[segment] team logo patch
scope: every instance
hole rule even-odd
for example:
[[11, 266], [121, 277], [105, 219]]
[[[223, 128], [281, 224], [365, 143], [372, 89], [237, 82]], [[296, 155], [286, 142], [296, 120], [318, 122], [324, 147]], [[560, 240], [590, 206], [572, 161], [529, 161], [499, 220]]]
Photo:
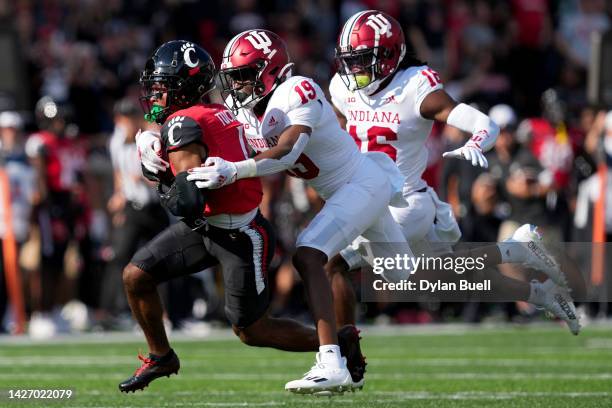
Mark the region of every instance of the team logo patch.
[[387, 97], [384, 101], [385, 104], [390, 103], [396, 104], [398, 103], [395, 98], [395, 95], [390, 95], [392, 96]]
[[381, 14], [371, 15], [367, 17], [366, 25], [370, 26], [375, 32], [377, 38], [384, 34], [388, 38], [392, 36], [391, 25], [389, 21]]
[[263, 31], [257, 31], [255, 30], [250, 32], [248, 36], [244, 38], [249, 41], [255, 49], [260, 50], [270, 59], [276, 54], [277, 50], [269, 48], [272, 46], [272, 41], [268, 35]]
[[182, 128], [183, 122], [185, 118], [184, 116], [176, 116], [170, 120], [169, 124], [168, 137], [168, 141], [170, 145], [177, 145], [180, 141], [180, 136], [178, 140], [174, 138], [174, 132], [175, 128]]
[[193, 43], [187, 42], [181, 46], [181, 50], [183, 53], [183, 59], [188, 67], [193, 68], [197, 66], [199, 62], [199, 58], [194, 61], [193, 62], [191, 55], [193, 52], [195, 55], [195, 48]]

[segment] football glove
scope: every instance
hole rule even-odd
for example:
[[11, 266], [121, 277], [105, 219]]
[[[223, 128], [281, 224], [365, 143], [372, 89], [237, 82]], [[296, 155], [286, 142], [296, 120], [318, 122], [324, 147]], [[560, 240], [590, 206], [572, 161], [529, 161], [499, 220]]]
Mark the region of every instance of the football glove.
[[151, 131], [141, 131], [140, 128], [136, 136], [136, 143], [138, 152], [142, 165], [151, 173], [156, 174], [163, 172], [169, 167], [169, 163], [161, 158], [162, 151], [161, 140], [158, 133]]
[[463, 159], [471, 162], [474, 167], [488, 168], [488, 161], [485, 156], [480, 146], [479, 141], [483, 138], [477, 134], [472, 136], [472, 138], [465, 143], [465, 145], [457, 149], [447, 152], [443, 153], [442, 157], [445, 158], [449, 157]]
[[227, 161], [219, 157], [208, 157], [203, 166], [193, 168], [188, 170], [189, 174], [186, 179], [189, 181], [194, 181], [197, 187], [200, 188], [217, 189], [235, 182], [237, 178], [237, 170], [236, 165], [232, 162]]

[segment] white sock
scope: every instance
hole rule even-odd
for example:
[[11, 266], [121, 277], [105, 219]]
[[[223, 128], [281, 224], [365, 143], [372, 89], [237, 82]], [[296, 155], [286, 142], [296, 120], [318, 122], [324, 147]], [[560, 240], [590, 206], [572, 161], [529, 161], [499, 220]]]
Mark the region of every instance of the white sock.
[[516, 242], [498, 242], [497, 246], [500, 251], [501, 255], [501, 263], [521, 263], [525, 261], [525, 252], [520, 243]]
[[328, 345], [323, 345], [319, 347], [319, 351], [322, 364], [323, 363], [331, 365], [335, 367], [341, 367], [341, 354], [339, 346], [335, 344], [330, 344]]

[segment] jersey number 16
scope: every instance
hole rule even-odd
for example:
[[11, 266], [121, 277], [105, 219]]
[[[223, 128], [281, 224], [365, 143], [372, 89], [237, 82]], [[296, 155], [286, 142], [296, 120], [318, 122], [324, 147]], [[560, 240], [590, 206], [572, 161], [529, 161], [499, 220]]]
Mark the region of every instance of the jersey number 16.
[[[363, 128], [357, 129], [357, 125], [350, 125], [348, 131], [357, 144], [361, 152], [374, 151], [379, 151], [385, 153], [394, 161], [396, 161], [397, 155], [397, 149], [388, 142], [397, 140], [397, 134], [391, 129], [387, 127], [373, 126], [366, 130]], [[364, 142], [366, 147], [364, 150]]]

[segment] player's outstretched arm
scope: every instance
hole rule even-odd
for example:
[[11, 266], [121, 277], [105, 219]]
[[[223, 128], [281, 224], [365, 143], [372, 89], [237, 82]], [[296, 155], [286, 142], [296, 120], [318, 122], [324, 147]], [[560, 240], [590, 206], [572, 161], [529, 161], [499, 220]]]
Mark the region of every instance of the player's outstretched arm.
[[483, 153], [493, 147], [499, 133], [499, 128], [487, 115], [468, 105], [463, 103], [459, 104], [454, 100], [443, 90], [437, 90], [426, 96], [421, 105], [420, 110], [421, 115], [425, 118], [435, 120], [446, 123], [463, 131], [471, 133], [472, 137], [461, 147], [452, 151], [444, 153], [442, 157], [460, 158], [471, 162], [473, 166], [488, 167], [488, 162]]
[[310, 127], [303, 125], [291, 125], [282, 132], [279, 138], [277, 145], [265, 151], [260, 153], [253, 159], [257, 165], [256, 176], [261, 176], [287, 170], [292, 168], [298, 158], [302, 153], [307, 143], [312, 130]]
[[291, 169], [303, 151], [309, 139], [311, 128], [303, 125], [291, 125], [284, 130], [280, 136], [277, 145], [259, 154], [253, 158], [237, 162], [229, 162], [217, 157], [211, 157], [206, 160], [204, 166], [190, 169], [187, 180], [194, 181], [199, 188], [219, 188], [232, 183], [239, 179], [253, 177], [259, 177]]

